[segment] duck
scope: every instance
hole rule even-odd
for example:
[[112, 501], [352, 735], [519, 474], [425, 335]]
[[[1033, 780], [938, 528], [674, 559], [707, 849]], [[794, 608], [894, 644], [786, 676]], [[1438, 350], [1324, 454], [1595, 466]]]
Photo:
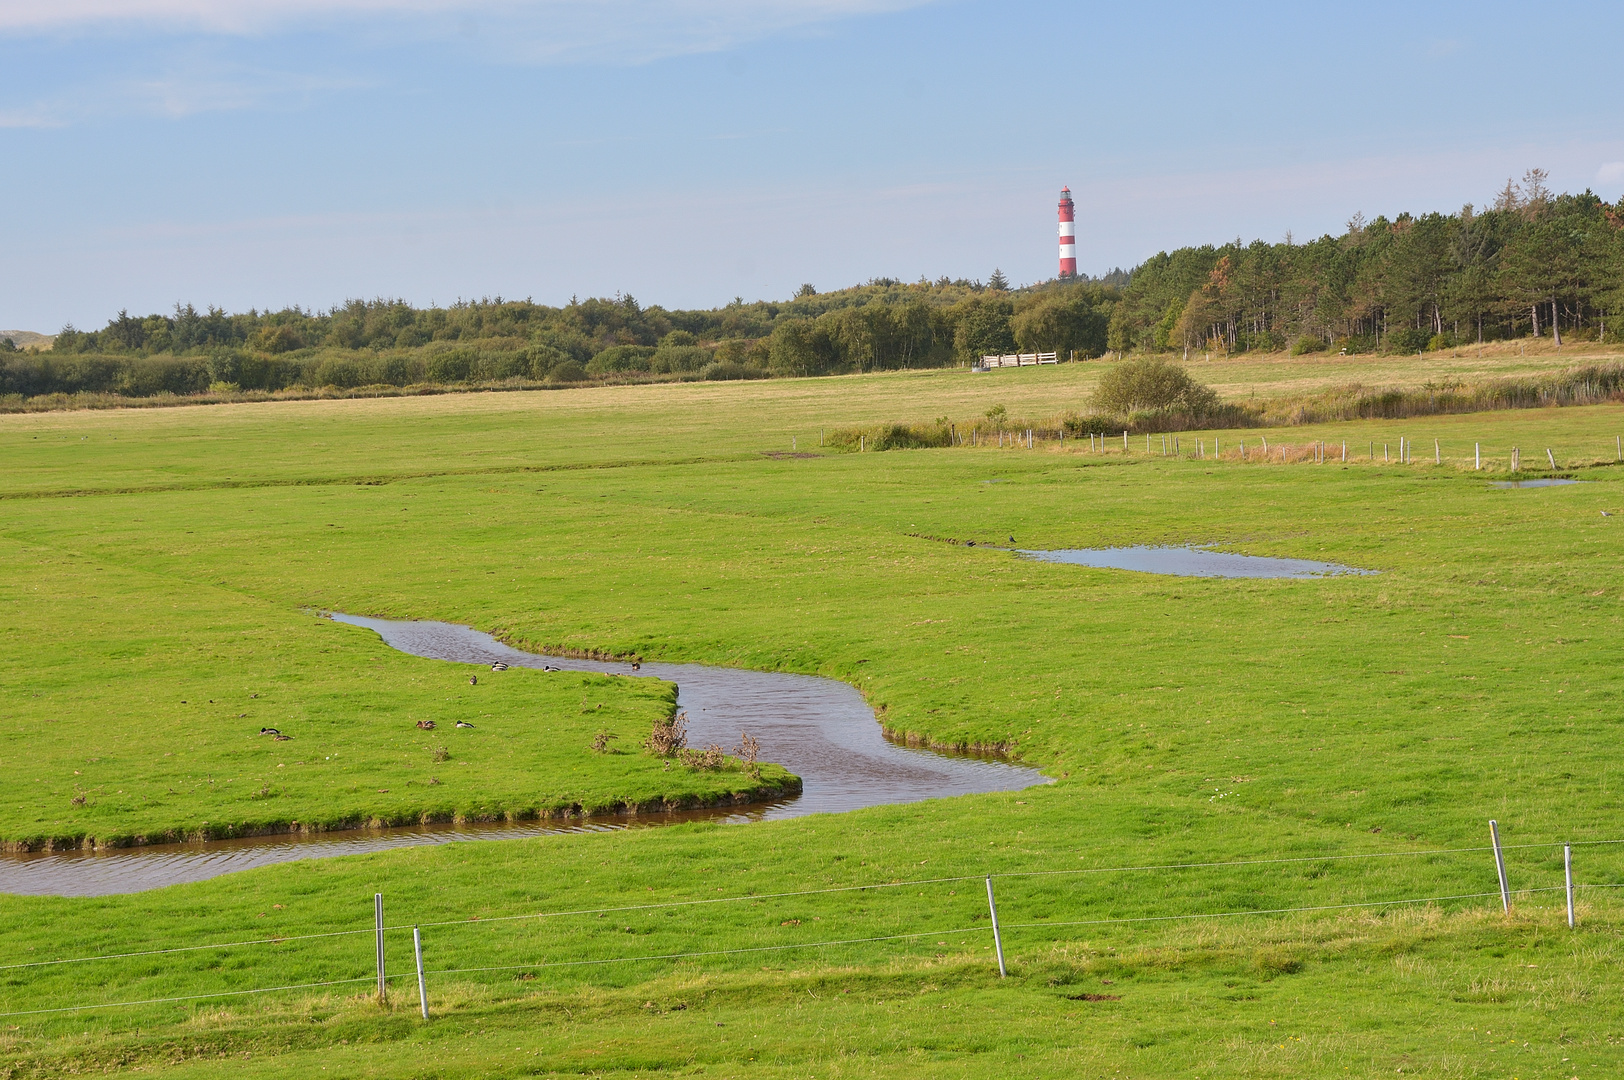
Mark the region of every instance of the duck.
[[631, 664], [631, 668], [634, 672], [640, 670], [640, 662], [633, 661]]
[[475, 728], [473, 724], [463, 720], [458, 720], [455, 724], [455, 728]]
[[560, 668], [550, 665], [543, 665], [542, 670], [546, 672], [557, 672], [561, 670]]
[[491, 664], [491, 671], [496, 672], [503, 671], [508, 669], [509, 665], [503, 662], [498, 661]]
[[291, 741], [292, 737], [281, 733], [274, 734], [274, 741]]
[[437, 724], [431, 720], [421, 720], [417, 722], [416, 727], [423, 730], [434, 730]]
[[281, 734], [279, 730], [271, 727], [262, 727], [260, 731], [261, 735], [279, 736]]
[[469, 685], [477, 685], [478, 681], [477, 675], [471, 675], [469, 679]]

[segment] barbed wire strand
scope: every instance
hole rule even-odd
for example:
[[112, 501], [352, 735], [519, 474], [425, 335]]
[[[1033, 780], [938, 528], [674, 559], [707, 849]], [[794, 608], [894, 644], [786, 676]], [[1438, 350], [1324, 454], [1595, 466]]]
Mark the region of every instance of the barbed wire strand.
[[[436, 975], [465, 974], [515, 970], [533, 970], [759, 953], [984, 932], [991, 930], [991, 925], [850, 939], [837, 939], [814, 942], [598, 959], [468, 968], [443, 969], [425, 973]], [[1354, 909], [1499, 897], [1499, 891], [1431, 897], [1211, 913], [1052, 922], [1004, 923], [1001, 928], [1008, 930], [1224, 918]], [[179, 1002], [317, 988], [374, 981], [375, 975], [357, 978], [236, 991], [0, 1013], [0, 1018]], [[1513, 896], [1566, 890], [1566, 886], [1548, 886], [1511, 890]], [[387, 980], [414, 977], [415, 972], [384, 976]], [[1622, 884], [1581, 886], [1587, 888], [1624, 888]]]
[[[363, 977], [284, 986], [140, 1000], [71, 1006], [0, 1013], [0, 1018], [8, 1017], [82, 1011], [109, 1008], [128, 1007], [260, 994], [291, 990], [298, 990], [376, 981], [376, 975]], [[390, 979], [415, 978], [415, 971], [386, 977]]]
[[[571, 910], [385, 926], [384, 932], [398, 932], [414, 928], [438, 928], [528, 920], [766, 900], [980, 880], [988, 876], [996, 878], [1032, 877], [1291, 864], [1314, 862], [1492, 852], [1492, 846], [1462, 848], [1289, 857], [1270, 859], [1158, 864], [1040, 871], [1012, 871], [922, 879], [771, 893]], [[4, 965], [0, 965], [0, 971], [268, 944], [276, 944], [375, 933], [374, 926], [362, 929], [160, 949]], [[1522, 850], [1563, 846], [1564, 841], [1534, 844], [1502, 845], [1502, 850]], [[1624, 839], [1570, 842], [1573, 847], [1624, 844]]]
[[[1097, 925], [1239, 917], [1249, 915], [1260, 915], [1339, 910], [1496, 897], [1502, 895], [1497, 891], [1480, 893], [1329, 905], [1321, 905], [1271, 909], [1258, 909], [1232, 912], [1113, 918], [1094, 920], [1018, 923], [1000, 923], [1002, 929]], [[1511, 890], [1511, 896], [1553, 891], [1564, 891], [1565, 885]]]
[[321, 939], [375, 933], [375, 928], [248, 940], [244, 941], [180, 947], [44, 961], [0, 965], [0, 971], [81, 963], [104, 960], [130, 958], [267, 944], [280, 944], [288, 942]]
[[934, 936], [986, 932], [991, 930], [990, 924], [986, 926], [952, 929], [945, 929], [894, 935], [729, 949], [572, 961], [543, 962], [530, 964], [448, 969], [426, 972], [425, 975], [472, 973], [515, 970], [538, 970], [555, 968], [605, 965], [609, 964], [781, 951], [921, 938]]

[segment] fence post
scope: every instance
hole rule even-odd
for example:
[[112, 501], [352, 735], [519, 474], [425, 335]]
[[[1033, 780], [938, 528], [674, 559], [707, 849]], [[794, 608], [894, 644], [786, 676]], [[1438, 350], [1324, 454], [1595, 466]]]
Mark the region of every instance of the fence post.
[[1123, 433], [1123, 444], [1125, 453], [1129, 449], [1128, 444], [1128, 431], [1125, 429]]
[[418, 927], [414, 925], [413, 932], [414, 950], [422, 1016], [425, 1020], [429, 1019], [422, 955], [420, 932]]
[[1435, 464], [1441, 464], [1441, 450], [1439, 441], [1435, 439]]
[[1553, 470], [1557, 468], [1556, 464], [1554, 460], [1554, 455], [1549, 447], [1547, 449], [1548, 459]]
[[1504, 913], [1509, 915], [1510, 905], [1510, 894], [1501, 845], [1496, 820], [1490, 819], [1491, 837]]
[[999, 926], [993, 887], [993, 878], [989, 875], [986, 879], [987, 892], [996, 954], [1001, 978], [1007, 977], [1007, 973], [1001, 941], [1001, 934]]
[[1480, 443], [1474, 443], [1474, 470], [1481, 470], [1481, 452]]
[[377, 990], [379, 1001], [383, 1003], [386, 999], [385, 954], [384, 935], [383, 898], [381, 893], [375, 893], [375, 926], [376, 944]]
[[1615, 436], [1616, 460], [1624, 461], [1624, 436]]
[[1571, 930], [1575, 927], [1574, 893], [1571, 865], [1571, 845], [1564, 844], [1564, 864], [1566, 893], [1567, 915], [1568, 925]]

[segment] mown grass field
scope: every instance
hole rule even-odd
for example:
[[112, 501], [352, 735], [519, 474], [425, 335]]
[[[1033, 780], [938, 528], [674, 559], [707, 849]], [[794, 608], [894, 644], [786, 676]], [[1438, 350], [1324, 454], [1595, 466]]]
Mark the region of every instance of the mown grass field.
[[[392, 924], [424, 923], [433, 1020], [416, 1019], [405, 980], [386, 1010], [366, 1000], [373, 944], [368, 934], [0, 972], [0, 1013], [353, 979], [326, 989], [0, 1018], [0, 1049], [14, 1075], [144, 1066], [187, 1074], [465, 1076], [702, 1071], [712, 1075], [1603, 1076], [1620, 1068], [1619, 911], [1608, 888], [1582, 891], [1579, 932], [1567, 931], [1557, 891], [1521, 895], [1511, 920], [1499, 915], [1486, 819], [1513, 844], [1575, 843], [1576, 874], [1585, 886], [1624, 886], [1619, 798], [1621, 471], [1609, 461], [1624, 409], [1602, 406], [1290, 429], [1289, 440], [1416, 441], [1417, 464], [1249, 465], [1048, 447], [819, 454], [818, 428], [1007, 409], [1034, 418], [1077, 404], [1090, 375], [1080, 366], [979, 376], [950, 372], [849, 379], [6, 417], [0, 424], [0, 542], [7, 548], [0, 672], [0, 831], [198, 823], [288, 798], [332, 816], [358, 808], [410, 815], [452, 787], [511, 800], [673, 783], [653, 759], [584, 749], [604, 713], [632, 739], [669, 701], [660, 684], [512, 670], [468, 686], [467, 668], [395, 655], [364, 631], [312, 619], [312, 609], [459, 621], [527, 644], [826, 674], [860, 686], [890, 729], [941, 742], [1003, 743], [1057, 780], [1047, 788], [796, 820], [461, 845], [281, 866], [134, 896], [84, 900], [0, 897], [0, 953], [11, 963], [369, 928], [372, 892], [384, 891]], [[1328, 559], [1381, 573], [1308, 581], [1184, 580], [1023, 561], [996, 549], [1012, 536], [1022, 548], [1206, 542], [1244, 553]], [[1582, 486], [1501, 492], [1461, 464], [1473, 441], [1556, 455]], [[1560, 847], [1510, 851], [1514, 887], [1561, 884]], [[998, 980], [985, 918], [984, 873], [997, 879], [1012, 977]], [[1039, 872], [1272, 859], [1301, 861], [1097, 874]], [[1314, 906], [1329, 910], [1200, 921], [1168, 917]], [[796, 947], [578, 967], [578, 960]], [[414, 729], [422, 716], [473, 718], [473, 731]], [[274, 745], [244, 733], [279, 720], [297, 739]], [[392, 970], [407, 970], [409, 932], [390, 932]], [[277, 763], [286, 791], [249, 799]], [[1461, 897], [1420, 906], [1341, 907], [1423, 897]], [[1432, 439], [1456, 448], [1451, 465], [1431, 465]], [[433, 764], [427, 734], [451, 744], [451, 761]], [[768, 896], [890, 882], [885, 890]]]

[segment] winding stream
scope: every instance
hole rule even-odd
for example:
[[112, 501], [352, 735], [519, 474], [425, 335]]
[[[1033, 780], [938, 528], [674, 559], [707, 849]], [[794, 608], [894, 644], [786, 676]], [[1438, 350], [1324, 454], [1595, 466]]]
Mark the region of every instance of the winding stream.
[[[803, 779], [801, 795], [769, 803], [681, 812], [527, 823], [445, 825], [277, 836], [94, 852], [59, 852], [0, 856], [0, 893], [87, 896], [135, 892], [290, 860], [347, 855], [406, 846], [483, 839], [506, 839], [662, 825], [697, 820], [752, 822], [965, 794], [1018, 790], [1051, 781], [1034, 769], [994, 760], [901, 747], [885, 740], [874, 715], [854, 686], [820, 677], [684, 664], [645, 663], [634, 673], [677, 683], [679, 707], [687, 712], [690, 745], [732, 744], [745, 729], [761, 741], [761, 759], [781, 764]], [[468, 627], [433, 621], [390, 621], [333, 613], [333, 620], [376, 631], [392, 648], [420, 657], [488, 666], [499, 661], [512, 666], [633, 675], [630, 664], [545, 656], [522, 652]]]

